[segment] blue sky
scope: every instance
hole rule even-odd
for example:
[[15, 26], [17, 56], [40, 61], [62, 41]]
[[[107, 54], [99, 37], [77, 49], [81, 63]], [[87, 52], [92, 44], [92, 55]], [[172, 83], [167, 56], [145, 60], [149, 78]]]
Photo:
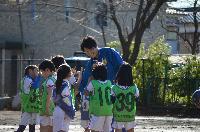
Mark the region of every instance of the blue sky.
[[[170, 6], [178, 8], [182, 8], [193, 7], [194, 0], [177, 0], [177, 2], [172, 2], [168, 3], [169, 5]], [[198, 0], [198, 4], [200, 7], [200, 0]]]

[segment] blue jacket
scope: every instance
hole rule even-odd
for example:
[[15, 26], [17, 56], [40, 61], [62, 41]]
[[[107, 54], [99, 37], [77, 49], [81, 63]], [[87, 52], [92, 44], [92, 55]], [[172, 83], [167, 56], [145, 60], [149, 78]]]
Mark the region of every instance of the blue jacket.
[[[113, 81], [114, 80], [120, 66], [123, 62], [122, 58], [121, 57], [117, 51], [112, 48], [104, 47], [106, 48], [99, 48], [98, 51], [98, 56], [97, 61], [100, 62], [104, 62], [102, 63], [106, 64], [107, 70], [107, 75], [108, 81], [109, 79], [112, 83]], [[86, 67], [83, 73], [82, 80], [79, 88], [80, 92], [83, 92], [88, 82], [88, 78], [92, 75], [92, 66], [95, 62], [97, 60], [95, 60], [92, 58], [91, 58]]]

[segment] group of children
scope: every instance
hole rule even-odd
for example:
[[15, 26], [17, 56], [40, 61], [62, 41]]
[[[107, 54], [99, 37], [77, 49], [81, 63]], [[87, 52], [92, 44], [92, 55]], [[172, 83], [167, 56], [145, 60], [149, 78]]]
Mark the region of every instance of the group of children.
[[[75, 90], [80, 82], [82, 73], [80, 72], [78, 73], [72, 70], [70, 66], [66, 63], [63, 56], [56, 56], [51, 60], [44, 60], [41, 64], [40, 62], [39, 68], [34, 65], [30, 65], [25, 68], [25, 75], [23, 79], [22, 79], [20, 91], [21, 105], [22, 111], [20, 125], [16, 132], [23, 132], [28, 124], [29, 126], [29, 132], [35, 132], [35, 124], [40, 124], [40, 132], [48, 132], [55, 131], [53, 132], [64, 131], [68, 131], [69, 127], [70, 120], [74, 118], [75, 112], [73, 102], [73, 97], [75, 93], [71, 88], [73, 86]], [[78, 74], [78, 81], [74, 76], [74, 74]], [[40, 76], [38, 74], [40, 70]]]
[[[108, 48], [98, 48], [95, 40], [92, 36], [88, 36], [83, 39], [83, 41], [80, 48], [91, 58], [84, 70], [78, 71], [71, 68], [65, 61], [63, 56], [56, 56], [51, 60], [45, 60], [38, 66], [30, 65], [25, 68], [25, 75], [21, 84], [20, 94], [22, 107], [21, 121], [17, 132], [21, 132], [25, 130], [26, 126], [29, 125], [29, 132], [35, 132], [35, 125], [39, 123], [41, 132], [68, 132], [70, 121], [74, 118], [75, 114], [74, 103], [75, 103], [74, 98], [76, 94], [80, 92], [82, 97], [81, 116], [81, 120], [86, 120], [86, 123], [81, 122], [81, 126], [85, 127], [85, 131], [100, 132], [120, 131], [125, 128], [128, 132], [133, 132], [135, 126], [136, 98], [140, 95], [137, 87], [133, 82], [132, 69], [131, 65], [123, 61], [121, 57], [114, 49]], [[40, 76], [38, 76], [39, 70], [40, 72]]]
[[124, 128], [129, 132], [133, 132], [134, 131], [135, 123], [136, 103], [136, 99], [139, 95], [139, 92], [136, 85], [133, 83], [132, 68], [128, 63], [125, 63], [121, 65], [118, 72], [116, 76], [116, 79], [114, 85], [112, 85], [111, 81], [107, 79], [107, 70], [104, 64], [100, 63], [97, 63], [93, 69], [92, 72], [92, 78], [85, 90], [85, 95], [88, 96], [89, 94], [89, 111], [90, 115], [89, 128], [91, 131], [106, 132], [111, 132], [113, 127], [116, 132], [121, 131], [123, 127]]
[[[40, 64], [38, 69], [36, 65], [30, 65], [25, 68], [25, 75], [22, 81], [20, 92], [21, 102], [22, 106], [22, 110], [21, 121], [17, 132], [21, 132], [25, 130], [26, 126], [29, 125], [29, 131], [34, 132], [36, 124], [40, 123], [40, 131], [43, 132], [62, 132], [60, 131], [66, 132], [69, 130], [69, 126], [70, 122], [74, 117], [75, 113], [72, 95], [72, 91], [71, 86], [73, 85], [76, 90], [81, 80], [82, 70], [78, 76], [78, 81], [74, 76], [72, 70], [69, 65], [66, 64], [62, 56], [56, 56], [51, 60], [45, 60]], [[115, 84], [113, 86], [110, 80], [107, 80], [107, 69], [103, 63], [98, 62], [94, 67], [92, 71], [92, 76], [91, 80], [87, 86], [85, 90], [85, 95], [89, 97], [89, 110], [90, 118], [89, 129], [92, 131], [96, 131], [109, 132], [114, 128], [116, 132], [125, 127], [127, 131], [134, 131], [135, 121], [136, 103], [136, 99], [139, 95], [138, 90], [136, 86], [133, 82], [132, 72], [132, 68], [129, 64], [125, 63], [121, 65], [118, 72], [116, 76]], [[40, 71], [41, 77], [38, 76], [38, 70]]]

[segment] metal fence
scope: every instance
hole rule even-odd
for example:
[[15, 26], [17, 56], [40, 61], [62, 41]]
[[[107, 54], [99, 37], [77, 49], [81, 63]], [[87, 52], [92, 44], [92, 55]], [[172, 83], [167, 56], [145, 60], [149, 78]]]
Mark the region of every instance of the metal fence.
[[[148, 78], [148, 80], [146, 83], [146, 87], [140, 89], [141, 101], [143, 104], [148, 106], [155, 105], [167, 106], [168, 105], [187, 105], [187, 106], [191, 105], [191, 98], [192, 94], [195, 90], [199, 88], [200, 84], [200, 78], [172, 78], [174, 79], [167, 78], [163, 78], [155, 77], [153, 78]], [[181, 85], [176, 85], [175, 83], [178, 81], [183, 82]], [[171, 85], [173, 82], [174, 84], [175, 85]]]
[[[143, 65], [143, 67], [141, 71], [141, 76], [140, 80], [141, 84], [139, 87], [140, 91], [140, 102], [142, 105], [151, 106], [160, 106], [179, 105], [190, 106], [192, 105], [191, 98], [194, 91], [200, 88], [200, 73], [196, 73], [200, 70], [196, 70], [198, 71], [194, 74], [188, 73], [191, 72], [186, 70], [184, 76], [172, 76], [174, 77], [169, 76], [169, 73], [171, 69], [170, 66], [171, 64], [166, 63], [161, 69], [163, 69], [163, 76], [153, 76], [157, 74], [155, 74], [156, 70], [151, 70], [153, 71], [149, 73], [145, 73], [145, 65]], [[196, 65], [198, 66], [192, 67], [196, 69], [200, 69], [200, 65]], [[176, 68], [181, 68], [185, 66], [183, 65], [178, 65], [180, 66]], [[148, 61], [144, 62], [148, 64]]]
[[[142, 73], [141, 74], [142, 78], [141, 80], [142, 84], [143, 85], [139, 86], [140, 92], [140, 103], [143, 105], [163, 105], [161, 106], [173, 104], [191, 105], [191, 96], [194, 91], [199, 88], [200, 84], [200, 78], [188, 76], [180, 77], [176, 78], [172, 78], [167, 75], [163, 76], [165, 77], [149, 76], [143, 76], [146, 74], [142, 67], [141, 69]], [[18, 59], [14, 57], [10, 59], [0, 59], [0, 96], [14, 96], [17, 92], [19, 88], [19, 84], [21, 79], [22, 79], [24, 73], [24, 69], [26, 66], [31, 64], [38, 65], [42, 62], [42, 59]], [[163, 71], [167, 74], [169, 69]], [[162, 68], [164, 69], [167, 67], [165, 66]], [[195, 68], [200, 68], [200, 66], [199, 66]], [[144, 62], [147, 63], [149, 62]]]

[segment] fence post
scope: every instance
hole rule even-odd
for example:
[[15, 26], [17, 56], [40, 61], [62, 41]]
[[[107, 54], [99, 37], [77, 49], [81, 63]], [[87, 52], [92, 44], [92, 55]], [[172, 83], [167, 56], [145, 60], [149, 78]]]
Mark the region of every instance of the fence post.
[[147, 104], [146, 98], [145, 85], [145, 65], [144, 64], [145, 58], [142, 58], [142, 69], [143, 71], [142, 75], [142, 79], [143, 93], [143, 102], [146, 106]]
[[168, 76], [169, 64], [169, 60], [168, 59], [169, 55], [168, 54], [165, 62], [165, 66], [164, 69], [165, 67], [164, 71], [165, 69], [164, 78], [164, 84], [163, 97], [163, 107], [165, 103], [166, 91], [168, 85], [168, 81], [169, 77]]
[[1, 84], [2, 84], [1, 89], [1, 96], [4, 96], [5, 94], [4, 87], [5, 89], [5, 57], [6, 51], [4, 47], [2, 50], [2, 73], [1, 71], [2, 75]]
[[166, 63], [165, 66], [164, 80], [164, 84], [163, 95], [163, 102], [162, 103], [164, 107], [165, 101], [165, 97], [167, 85], [168, 79], [168, 63]]

